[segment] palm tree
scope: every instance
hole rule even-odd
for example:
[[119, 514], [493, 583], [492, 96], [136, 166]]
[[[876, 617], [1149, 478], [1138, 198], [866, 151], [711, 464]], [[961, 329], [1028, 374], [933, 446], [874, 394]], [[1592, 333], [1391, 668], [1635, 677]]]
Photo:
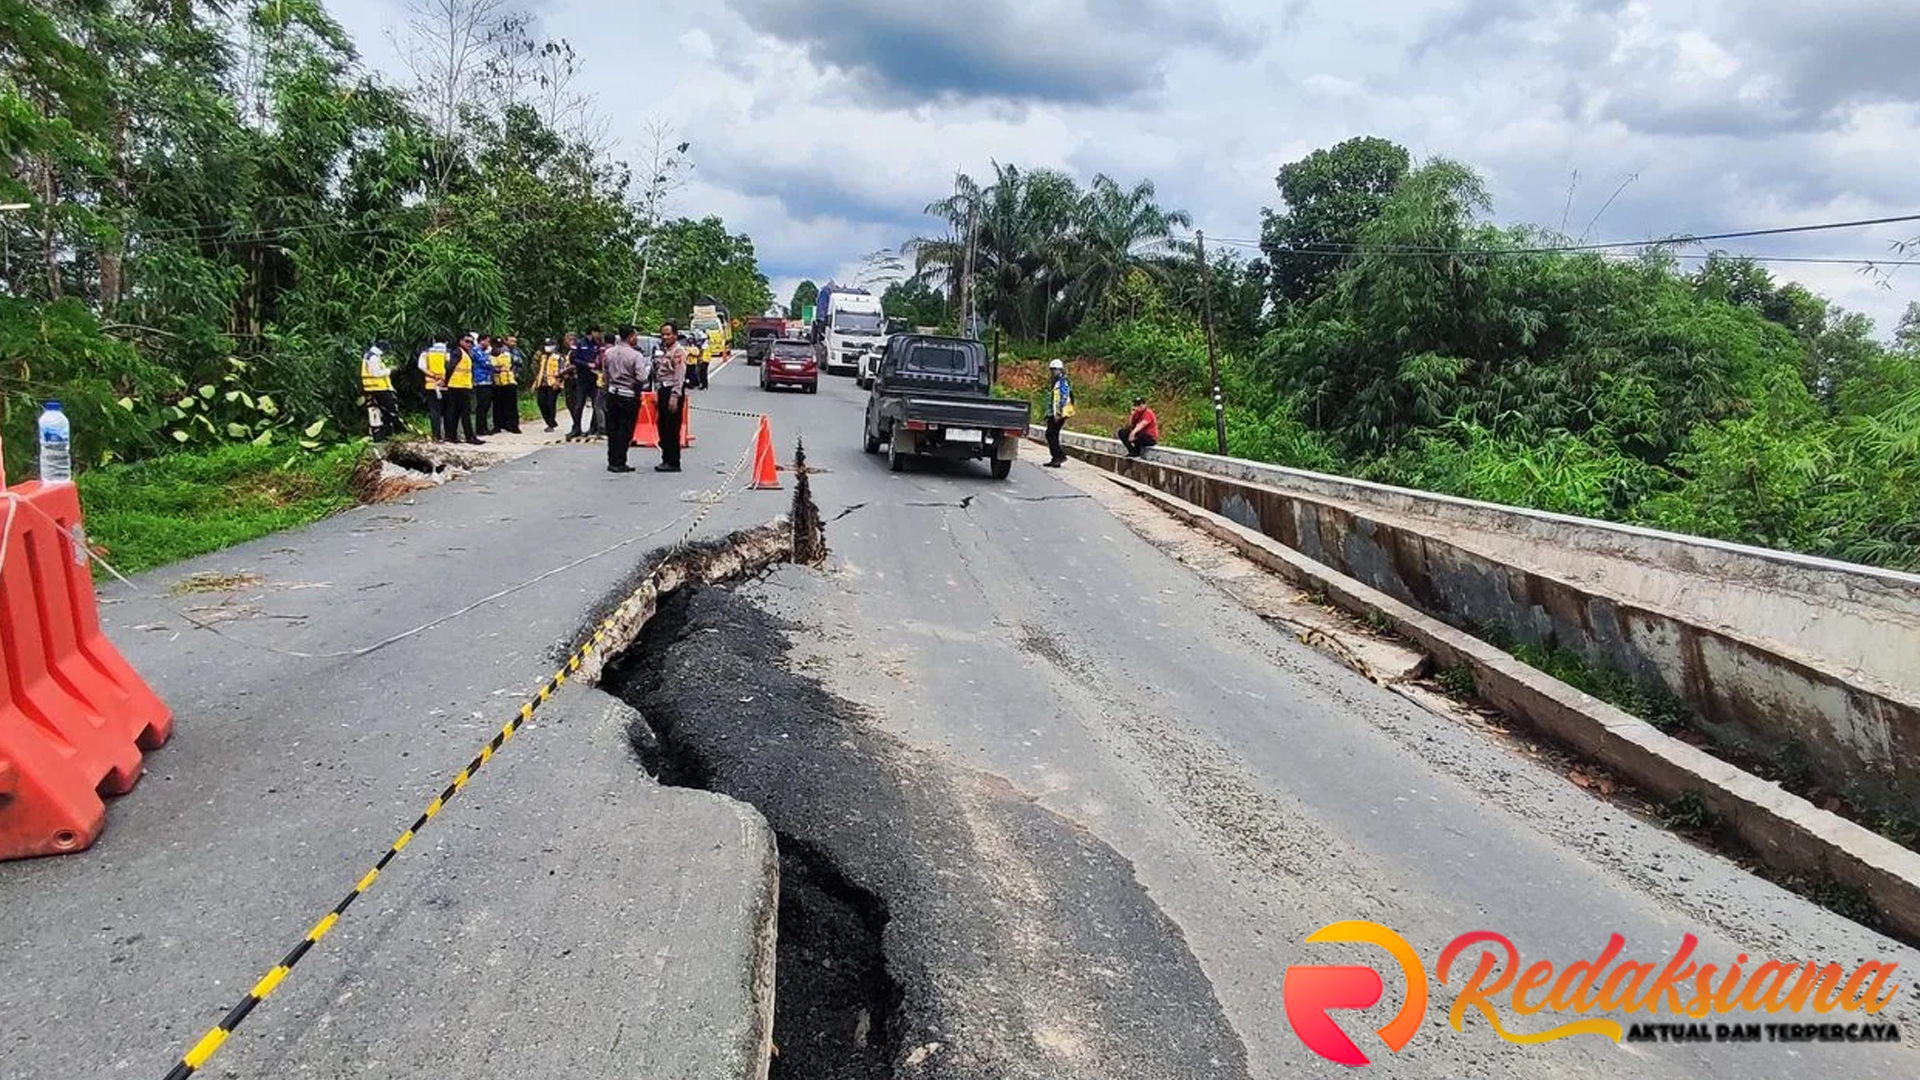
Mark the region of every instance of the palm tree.
[[968, 244], [967, 227], [982, 205], [983, 191], [979, 184], [965, 172], [956, 173], [953, 194], [926, 205], [923, 212], [944, 221], [948, 227], [942, 236], [912, 238], [901, 247], [902, 255], [912, 259], [913, 278], [943, 291], [947, 296], [949, 311], [957, 310], [961, 280]]
[[[956, 176], [954, 194], [926, 206], [926, 213], [946, 223], [945, 235], [915, 238], [903, 246], [902, 253], [912, 258], [914, 278], [945, 291], [956, 305], [971, 234], [975, 305], [1015, 337], [1030, 338], [1070, 328], [1073, 321], [1098, 310], [1105, 297], [1136, 269], [1162, 275], [1153, 259], [1176, 227], [1190, 225], [1189, 214], [1159, 207], [1150, 181], [1126, 190], [1102, 174], [1086, 192], [1067, 174], [1048, 169], [1029, 171], [995, 162], [993, 182], [984, 186], [963, 172]], [[1067, 297], [1064, 310], [1052, 306], [1055, 295]]]
[[1153, 257], [1165, 249], [1175, 227], [1191, 227], [1192, 217], [1183, 210], [1168, 210], [1158, 205], [1154, 184], [1146, 179], [1125, 190], [1109, 176], [1099, 174], [1080, 203], [1067, 298], [1080, 318], [1100, 310], [1107, 297], [1136, 269], [1162, 279], [1166, 273], [1165, 263]]

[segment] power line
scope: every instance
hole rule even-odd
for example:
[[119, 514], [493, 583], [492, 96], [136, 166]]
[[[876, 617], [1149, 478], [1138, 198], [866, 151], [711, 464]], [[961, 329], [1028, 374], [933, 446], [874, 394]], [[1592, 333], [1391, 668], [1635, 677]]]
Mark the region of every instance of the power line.
[[[1288, 249], [1291, 254], [1345, 254], [1360, 250], [1431, 254], [1469, 255], [1473, 254], [1520, 255], [1601, 252], [1618, 248], [1651, 247], [1698, 244], [1713, 241], [1754, 238], [1920, 222], [1920, 213], [1887, 217], [1770, 228], [1737, 230], [1717, 233], [1695, 234], [1648, 240], [1618, 241], [1515, 248], [1449, 248], [1409, 246], [1367, 249], [1355, 244], [1318, 244]], [[1256, 239], [1215, 237], [1215, 242], [1255, 247], [1260, 247], [1263, 241]]]
[[[1679, 260], [1705, 261], [1717, 258], [1731, 261], [1742, 260], [1762, 264], [1801, 264], [1862, 267], [1902, 266], [1920, 263], [1920, 255], [1910, 257], [1890, 256], [1886, 258], [1779, 256], [1739, 252], [1665, 252], [1666, 256]], [[1531, 253], [1517, 249], [1357, 248], [1345, 251], [1298, 249], [1287, 249], [1285, 255], [1308, 258], [1343, 259], [1357, 255], [1426, 258], [1442, 255], [1465, 256], [1496, 256]], [[1620, 254], [1612, 252], [1586, 252], [1595, 255]]]

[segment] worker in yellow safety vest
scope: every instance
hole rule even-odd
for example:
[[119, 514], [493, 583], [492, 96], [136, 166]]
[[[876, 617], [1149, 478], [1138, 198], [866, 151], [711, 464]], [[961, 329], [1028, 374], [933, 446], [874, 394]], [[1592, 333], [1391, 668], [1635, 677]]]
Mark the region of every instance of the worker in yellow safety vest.
[[564, 387], [564, 368], [567, 359], [561, 354], [559, 345], [552, 339], [548, 337], [542, 350], [536, 357], [534, 386], [540, 413], [546, 425], [545, 430], [550, 433], [557, 430], [557, 413], [558, 403]]
[[428, 411], [432, 441], [437, 442], [451, 441], [446, 421], [448, 363], [451, 355], [445, 340], [437, 338], [430, 346], [419, 354], [417, 366], [422, 374], [424, 398]]
[[361, 373], [362, 392], [367, 404], [370, 429], [376, 442], [385, 440], [397, 432], [400, 424], [397, 398], [394, 392], [390, 367], [384, 358], [389, 346], [382, 340], [370, 346], [363, 355]]
[[446, 367], [446, 407], [444, 426], [448, 441], [460, 442], [464, 432], [464, 442], [474, 445], [484, 445], [475, 433], [473, 408], [475, 379], [474, 362], [474, 337], [470, 334], [461, 338], [458, 348], [449, 355]]
[[515, 368], [515, 357], [510, 344], [511, 339], [495, 336], [491, 354], [493, 429], [496, 433], [520, 433], [517, 379]]

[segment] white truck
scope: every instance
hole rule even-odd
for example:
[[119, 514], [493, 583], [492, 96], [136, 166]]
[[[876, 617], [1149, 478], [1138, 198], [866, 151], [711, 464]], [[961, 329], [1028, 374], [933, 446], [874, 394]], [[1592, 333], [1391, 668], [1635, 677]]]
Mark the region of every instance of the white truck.
[[820, 369], [827, 373], [858, 373], [862, 355], [884, 343], [885, 321], [879, 297], [863, 291], [851, 291], [835, 288], [825, 296], [822, 309], [818, 311], [815, 327], [815, 350]]

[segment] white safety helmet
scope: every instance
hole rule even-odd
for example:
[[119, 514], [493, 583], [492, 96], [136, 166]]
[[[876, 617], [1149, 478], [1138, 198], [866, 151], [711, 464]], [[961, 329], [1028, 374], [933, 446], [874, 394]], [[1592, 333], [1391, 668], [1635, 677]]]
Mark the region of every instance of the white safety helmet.
[[1049, 362], [1049, 369], [1053, 371], [1063, 371], [1065, 366], [1062, 359], [1056, 358]]

